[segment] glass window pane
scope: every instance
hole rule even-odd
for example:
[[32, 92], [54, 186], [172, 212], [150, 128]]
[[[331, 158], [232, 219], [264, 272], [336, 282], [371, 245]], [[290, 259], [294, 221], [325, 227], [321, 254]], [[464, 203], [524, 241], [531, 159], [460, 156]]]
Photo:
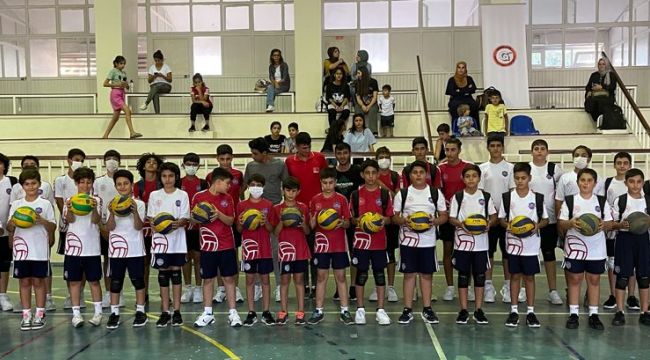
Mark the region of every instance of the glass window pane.
[[26, 0], [5, 0], [4, 3], [8, 6], [23, 6], [26, 4]]
[[629, 66], [629, 45], [630, 47], [629, 31], [629, 27], [613, 27], [608, 30], [609, 50], [608, 54], [613, 65], [616, 66]]
[[185, 5], [168, 5], [166, 6], [151, 6], [150, 10], [151, 32], [190, 32], [190, 21], [189, 6]]
[[31, 5], [54, 5], [55, 0], [29, 0], [28, 4]]
[[85, 32], [85, 13], [83, 9], [69, 9], [67, 10], [60, 10], [59, 16], [60, 32]]
[[189, 0], [150, 0], [150, 3], [154, 4], [157, 3], [188, 3], [191, 1]]
[[249, 29], [249, 6], [230, 6], [226, 8], [226, 30], [230, 30]]
[[360, 33], [360, 48], [369, 52], [369, 58], [368, 62], [372, 65], [373, 74], [385, 72], [389, 72], [389, 38], [388, 33]]
[[88, 55], [89, 60], [89, 64], [90, 76], [96, 76], [96, 49], [95, 40], [91, 38], [89, 42]]
[[32, 39], [29, 41], [30, 61], [30, 73], [32, 77], [57, 77], [58, 73], [58, 59], [57, 44], [55, 39]]
[[567, 0], [567, 23], [591, 23], [596, 21], [596, 0]]
[[58, 4], [61, 5], [85, 5], [86, 1], [84, 0], [58, 0]]
[[535, 30], [532, 35], [533, 37], [531, 47], [532, 51], [531, 58], [531, 63], [533, 68], [562, 68], [562, 57], [563, 35], [561, 30]]
[[479, 26], [479, 4], [478, 0], [454, 0], [454, 26]]
[[60, 76], [88, 76], [88, 49], [86, 40], [60, 40], [59, 45], [60, 52], [59, 71]]
[[647, 0], [633, 0], [633, 21], [645, 21], [649, 20], [650, 6], [650, 2]]
[[628, 21], [629, 17], [629, 0], [625, 0], [611, 1], [599, 0], [599, 22], [621, 22]]
[[194, 71], [202, 74], [203, 75], [222, 75], [222, 69], [221, 46], [221, 41], [220, 37], [195, 37], [193, 40], [193, 49]]
[[562, 24], [562, 0], [532, 0], [532, 24]]
[[423, 0], [423, 14], [422, 18], [423, 22], [423, 27], [451, 27], [451, 0]]
[[195, 5], [192, 7], [193, 19], [193, 31], [220, 31], [221, 27], [220, 21], [221, 21], [220, 5]]
[[36, 8], [29, 10], [29, 18], [30, 34], [52, 34], [56, 33], [56, 29], [55, 8]]
[[94, 8], [89, 8], [88, 11], [89, 33], [94, 34], [95, 32], [95, 13]]
[[[148, 59], [147, 38], [144, 36], [139, 36], [138, 39], [137, 59], [137, 63], [138, 75], [146, 75], [148, 68]], [[134, 66], [135, 65], [131, 59], [130, 66]], [[127, 65], [129, 61], [127, 58]]]
[[0, 16], [0, 34], [7, 35], [22, 34], [26, 34], [26, 13], [24, 9], [3, 9], [2, 12], [7, 15]]
[[254, 31], [265, 31], [282, 30], [282, 4], [256, 4], [253, 6], [254, 24]]
[[292, 4], [285, 4], [284, 7], [284, 26], [285, 30], [288, 30], [293, 31], [294, 29], [294, 5]]
[[419, 2], [416, 0], [409, 0], [405, 1], [391, 1], [391, 28], [401, 28], [418, 27], [418, 22]]
[[324, 3], [324, 29], [357, 29], [357, 3], [351, 2], [343, 2], [341, 3]]
[[648, 56], [649, 49], [648, 45], [649, 39], [649, 27], [633, 27], [634, 35], [634, 46], [633, 65], [638, 66], [645, 66], [649, 65]]
[[596, 48], [595, 44], [596, 40], [596, 32], [592, 29], [574, 29], [565, 31], [565, 39], [564, 66], [567, 68], [578, 68], [582, 67], [587, 68], [592, 68], [596, 62]]
[[143, 33], [147, 31], [146, 15], [147, 17], [146, 7], [142, 6], [139, 6], [138, 9], [138, 25], [137, 23], [139, 33]]
[[381, 1], [379, 2], [360, 2], [360, 28], [364, 29], [377, 28], [388, 28], [388, 1]]
[[23, 43], [11, 41], [5, 41], [0, 46], [2, 49], [4, 69], [4, 77], [14, 77], [25, 76], [26, 69], [25, 66], [25, 49]]

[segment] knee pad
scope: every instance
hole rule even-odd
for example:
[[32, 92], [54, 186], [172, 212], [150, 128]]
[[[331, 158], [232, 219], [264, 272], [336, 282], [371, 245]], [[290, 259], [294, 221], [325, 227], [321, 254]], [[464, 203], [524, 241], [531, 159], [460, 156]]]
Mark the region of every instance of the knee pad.
[[161, 287], [169, 287], [170, 279], [170, 272], [168, 271], [159, 271], [158, 276], [158, 282], [160, 286]]
[[556, 257], [554, 249], [549, 249], [545, 250], [542, 250], [543, 260], [546, 262], [552, 261], [556, 261]]
[[110, 292], [113, 293], [119, 293], [122, 291], [123, 287], [124, 279], [119, 279], [111, 278], [110, 288]]
[[485, 273], [482, 273], [478, 274], [474, 274], [474, 286], [477, 287], [484, 287], [485, 285], [486, 277]]
[[627, 277], [617, 276], [616, 279], [615, 288], [618, 290], [626, 290], [628, 286], [629, 278]]
[[461, 288], [468, 288], [469, 284], [469, 274], [465, 273], [459, 273], [458, 278], [458, 287]]
[[648, 289], [650, 286], [650, 278], [648, 277], [637, 277], [637, 281], [639, 289]]
[[355, 285], [360, 286], [365, 286], [365, 284], [368, 278], [368, 272], [366, 271], [357, 271], [355, 282]]
[[145, 283], [144, 278], [134, 278], [136, 279], [131, 279], [131, 282], [134, 287], [136, 291], [139, 290], [145, 289]]
[[615, 267], [615, 258], [613, 257], [608, 257], [607, 260], [607, 266], [610, 270], [614, 271]]
[[383, 270], [381, 271], [375, 271], [373, 272], [373, 276], [375, 281], [375, 285], [378, 286], [385, 286], [386, 284], [386, 280], [384, 271]]
[[182, 283], [182, 275], [181, 270], [172, 270], [171, 272], [170, 270], [171, 283], [174, 285], [181, 285]]

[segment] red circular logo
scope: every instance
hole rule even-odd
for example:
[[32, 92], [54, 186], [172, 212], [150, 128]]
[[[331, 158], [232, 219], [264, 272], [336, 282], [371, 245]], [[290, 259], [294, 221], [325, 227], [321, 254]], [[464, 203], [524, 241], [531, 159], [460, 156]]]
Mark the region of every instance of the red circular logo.
[[496, 47], [493, 53], [493, 59], [495, 62], [497, 64], [504, 67], [511, 66], [515, 61], [517, 57], [517, 53], [511, 46], [507, 45], [501, 45]]

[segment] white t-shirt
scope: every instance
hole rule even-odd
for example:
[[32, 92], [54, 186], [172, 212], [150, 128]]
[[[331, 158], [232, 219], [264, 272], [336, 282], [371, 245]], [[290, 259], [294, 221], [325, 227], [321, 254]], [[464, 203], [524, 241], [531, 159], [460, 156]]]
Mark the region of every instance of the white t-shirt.
[[[456, 196], [452, 197], [451, 204], [450, 217], [454, 217], [458, 220], [462, 222], [470, 215], [475, 214], [480, 214], [485, 216], [485, 199], [482, 191], [478, 190], [474, 194], [470, 194], [464, 191], [462, 203], [459, 205], [456, 199]], [[466, 232], [461, 228], [455, 228], [454, 249], [462, 251], [470, 251], [477, 252], [489, 250], [489, 241], [487, 232], [479, 235], [473, 235]], [[496, 214], [496, 209], [492, 200], [492, 195], [488, 201], [488, 215]]]
[[[647, 213], [646, 202], [644, 197], [637, 199], [633, 198], [628, 195], [627, 200], [626, 206], [623, 212], [623, 216], [621, 218], [619, 211], [619, 200], [620, 199], [616, 198], [612, 207], [612, 217], [614, 221], [618, 222], [620, 217], [623, 221], [633, 212], [638, 212]], [[626, 232], [630, 230], [622, 229], [618, 231]]]
[[107, 221], [108, 217], [108, 207], [115, 196], [118, 195], [117, 189], [115, 188], [114, 179], [106, 175], [104, 175], [95, 179], [93, 186], [93, 195], [97, 197], [101, 198], [103, 206], [102, 210], [106, 216], [103, 221]]
[[[0, 229], [6, 229], [6, 224], [8, 220], [9, 210], [11, 203], [11, 199], [12, 187], [10, 178], [4, 175], [0, 182]], [[1, 236], [7, 236], [7, 234], [2, 234]]]
[[[548, 214], [545, 206], [543, 212], [542, 219], [537, 218], [536, 197], [535, 193], [529, 190], [528, 194], [524, 197], [520, 197], [515, 190], [511, 191], [510, 208], [508, 216], [508, 222], [518, 216], [525, 216], [537, 223], [544, 219], [548, 219]], [[506, 232], [506, 250], [508, 254], [522, 256], [537, 256], [540, 249], [540, 238], [539, 233], [535, 232], [530, 236], [526, 238], [521, 238], [516, 236], [509, 232]], [[503, 202], [500, 207], [498, 218], [503, 219], [507, 218]]]
[[479, 165], [481, 172], [481, 177], [478, 188], [487, 191], [491, 195], [495, 208], [499, 208], [501, 203], [503, 193], [507, 192], [515, 187], [513, 169], [514, 165], [506, 160], [503, 160], [498, 163], [486, 162]]
[[[585, 236], [575, 229], [571, 227], [567, 232], [565, 239], [564, 250], [564, 256], [569, 259], [588, 260], [602, 260], [607, 258], [606, 251], [606, 241], [604, 232], [601, 231], [592, 236]], [[579, 195], [574, 195], [573, 217], [578, 217], [583, 214], [590, 213], [595, 215], [601, 219], [601, 214], [600, 207], [597, 196], [593, 195], [588, 199], [584, 199]], [[612, 210], [609, 203], [605, 202], [604, 217], [603, 221], [612, 221]], [[570, 220], [567, 204], [563, 202], [559, 219], [562, 220]]]
[[[142, 230], [136, 230], [134, 227], [134, 218], [132, 214], [131, 215], [122, 217], [120, 216], [114, 216], [116, 228], [109, 233], [109, 248], [108, 253], [110, 258], [124, 258], [145, 256], [144, 236]], [[137, 211], [140, 218], [144, 221], [146, 213], [146, 208], [144, 202], [137, 199], [133, 199], [137, 206]]]
[[377, 100], [379, 107], [381, 117], [382, 116], [390, 116], [394, 115], [394, 111], [395, 101], [394, 97], [390, 96], [386, 98], [382, 95], [378, 96]]
[[[149, 75], [154, 75], [154, 73], [159, 73], [164, 75], [165, 76], [170, 73], [172, 72], [170, 67], [166, 64], [163, 64], [163, 65], [159, 71], [154, 64], [149, 67], [148, 72]], [[158, 83], [164, 83], [171, 84], [165, 78], [161, 77], [155, 77], [155, 79], [149, 84], [152, 85]]]
[[[14, 261], [32, 260], [35, 261], [48, 261], [50, 252], [48, 232], [43, 225], [38, 224], [26, 229], [16, 227], [13, 239], [13, 257]], [[51, 223], [56, 224], [53, 205], [48, 201], [40, 197], [32, 202], [29, 202], [23, 198], [12, 202], [9, 212], [9, 216], [13, 215], [16, 209], [20, 207], [26, 206], [31, 208], [44, 219]]]
[[[617, 180], [616, 178], [612, 178], [612, 180], [609, 187], [608, 186], [606, 197], [608, 202], [612, 208], [614, 215], [614, 207], [615, 201], [619, 196], [624, 194], [628, 191], [626, 186], [624, 180]], [[606, 235], [608, 239], [615, 239], [617, 231], [609, 231]], [[618, 215], [614, 216], [613, 214], [613, 218], [618, 222]], [[618, 211], [617, 204], [616, 206], [616, 211]], [[643, 209], [640, 211], [644, 211]]]
[[[70, 198], [78, 193], [77, 187], [72, 177], [65, 174], [56, 178], [54, 184], [54, 195], [55, 199], [60, 198], [64, 200]], [[66, 224], [65, 226], [62, 215], [59, 222], [59, 231], [63, 232], [67, 231]]]
[[[39, 196], [49, 201], [56, 210], [56, 204], [54, 196], [54, 192], [52, 187], [48, 182], [42, 181], [39, 190]], [[18, 182], [12, 187], [11, 196], [11, 202], [25, 197], [25, 193], [22, 187]]]
[[[441, 212], [447, 212], [444, 195], [437, 188], [438, 198], [437, 204], [434, 205], [431, 196], [431, 192], [428, 185], [420, 191], [412, 186], [408, 187], [406, 200], [404, 208], [402, 210], [402, 197], [401, 192], [396, 193], [393, 203], [395, 213], [400, 211], [400, 215], [405, 218], [416, 212], [421, 211], [434, 215], [436, 211]], [[424, 232], [417, 233], [411, 230], [406, 224], [400, 227], [399, 239], [401, 245], [405, 246], [422, 248], [431, 247], [435, 247], [437, 237], [435, 226]]]
[[353, 132], [347, 131], [344, 138], [344, 142], [350, 145], [352, 152], [370, 152], [370, 146], [376, 144], [377, 142], [371, 130], [366, 127], [362, 133], [355, 131]]
[[282, 80], [281, 70], [281, 66], [276, 66], [275, 69], [274, 75], [274, 79], [277, 81]]
[[[571, 171], [562, 175], [557, 185], [555, 200], [564, 201], [565, 197], [572, 195], [576, 195], [580, 193], [577, 181], [577, 174], [575, 171]], [[593, 191], [594, 194], [604, 196], [604, 181], [597, 181]]]
[[560, 179], [563, 174], [563, 169], [558, 165], [556, 163], [553, 177], [548, 172], [548, 162], [541, 166], [537, 166], [532, 162], [530, 162], [532, 179], [528, 187], [535, 192], [544, 195], [544, 202], [549, 218], [549, 224], [556, 224], [557, 220], [555, 212], [556, 186], [558, 186]]
[[[65, 256], [97, 256], [101, 255], [99, 225], [92, 222], [92, 213], [83, 216], [75, 215], [75, 220], [71, 223], [65, 222], [67, 226], [65, 246]], [[99, 197], [93, 196], [97, 203], [97, 208], [102, 220], [105, 218], [103, 210], [104, 208], [102, 201]], [[62, 217], [64, 220], [69, 210], [65, 205]], [[66, 202], [70, 199], [65, 199]]]
[[[158, 214], [164, 212], [172, 214], [176, 220], [190, 218], [189, 199], [187, 194], [184, 190], [176, 189], [173, 193], [167, 194], [164, 189], [162, 189], [151, 192], [148, 204], [147, 215], [151, 220], [153, 230], [153, 218]], [[153, 232], [151, 253], [187, 253], [186, 234], [184, 228], [179, 228], [166, 235]]]

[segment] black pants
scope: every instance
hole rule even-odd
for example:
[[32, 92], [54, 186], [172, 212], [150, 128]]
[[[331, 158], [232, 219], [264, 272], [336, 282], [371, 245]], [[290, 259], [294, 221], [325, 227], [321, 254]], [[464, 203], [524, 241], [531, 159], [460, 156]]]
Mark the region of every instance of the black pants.
[[[330, 127], [336, 120], [337, 113], [335, 109], [328, 109], [328, 121]], [[350, 114], [350, 110], [349, 109], [345, 109], [339, 114], [341, 114], [339, 118], [341, 120], [347, 121], [348, 118]]]
[[211, 104], [209, 107], [205, 107], [202, 103], [193, 103], [191, 106], [190, 119], [193, 123], [196, 119], [198, 114], [202, 114], [205, 120], [208, 121], [211, 113], [213, 109], [213, 107]]
[[614, 104], [614, 99], [608, 96], [590, 96], [585, 99], [584, 107], [586, 112], [588, 112], [591, 116], [593, 121], [596, 122], [599, 116], [604, 113], [605, 108]]

